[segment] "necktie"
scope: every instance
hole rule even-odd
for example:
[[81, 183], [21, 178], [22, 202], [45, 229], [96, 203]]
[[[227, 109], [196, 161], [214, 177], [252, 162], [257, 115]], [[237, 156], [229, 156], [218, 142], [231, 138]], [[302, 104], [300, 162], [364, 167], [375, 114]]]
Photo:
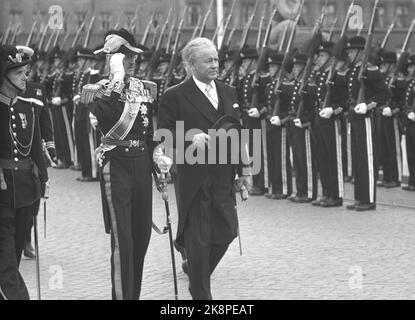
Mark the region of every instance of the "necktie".
[[213, 91], [214, 89], [212, 85], [211, 84], [207, 84], [206, 87], [206, 94], [208, 98], [216, 110], [218, 107], [218, 103], [217, 98], [214, 97]]

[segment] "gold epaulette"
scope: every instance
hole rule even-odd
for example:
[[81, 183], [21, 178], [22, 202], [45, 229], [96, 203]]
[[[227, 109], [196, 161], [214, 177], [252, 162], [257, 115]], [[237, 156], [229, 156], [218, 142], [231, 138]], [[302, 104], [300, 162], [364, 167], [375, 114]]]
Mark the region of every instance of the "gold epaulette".
[[154, 102], [155, 99], [157, 99], [157, 85], [155, 82], [146, 80], [141, 80], [142, 84], [143, 83], [145, 90], [147, 90], [148, 94]]
[[104, 79], [94, 84], [87, 84], [83, 86], [81, 94], [80, 103], [85, 104], [89, 104], [93, 102], [96, 96], [97, 97], [102, 97], [105, 91], [105, 88], [109, 82], [109, 80], [105, 79]]

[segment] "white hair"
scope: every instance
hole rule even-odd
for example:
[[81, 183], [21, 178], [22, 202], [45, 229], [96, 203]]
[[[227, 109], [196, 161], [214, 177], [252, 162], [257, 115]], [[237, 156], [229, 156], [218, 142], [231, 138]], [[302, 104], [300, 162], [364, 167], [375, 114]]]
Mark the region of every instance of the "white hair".
[[216, 51], [216, 48], [214, 44], [210, 39], [201, 37], [199, 37], [192, 40], [186, 45], [182, 51], [182, 57], [186, 67], [191, 67], [194, 63], [195, 57], [197, 52], [201, 50], [203, 48], [214, 48]]

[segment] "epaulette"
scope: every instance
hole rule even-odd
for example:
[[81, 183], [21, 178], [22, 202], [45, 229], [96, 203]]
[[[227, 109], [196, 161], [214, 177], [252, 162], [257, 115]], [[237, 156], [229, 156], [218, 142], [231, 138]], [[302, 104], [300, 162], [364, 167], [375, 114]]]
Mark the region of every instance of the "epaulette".
[[85, 104], [89, 104], [93, 102], [96, 96], [97, 97], [102, 97], [105, 91], [106, 86], [107, 86], [110, 81], [107, 79], [103, 79], [101, 80], [95, 84], [87, 84], [83, 86], [81, 94], [80, 103]]
[[99, 70], [95, 69], [91, 69], [90, 71], [90, 75], [95, 75], [99, 73]]
[[346, 76], [347, 72], [348, 71], [341, 71], [343, 72], [337, 71], [337, 75], [342, 76]]
[[142, 84], [143, 82], [144, 87], [148, 92], [149, 96], [154, 100], [157, 99], [157, 85], [155, 82], [146, 80], [141, 80]]
[[378, 71], [379, 69], [379, 67], [377, 66], [368, 66], [367, 69], [369, 71]]
[[38, 106], [42, 107], [44, 106], [43, 102], [37, 99], [31, 98], [25, 98], [18, 96], [18, 99], [23, 101], [28, 102], [32, 104], [36, 104]]

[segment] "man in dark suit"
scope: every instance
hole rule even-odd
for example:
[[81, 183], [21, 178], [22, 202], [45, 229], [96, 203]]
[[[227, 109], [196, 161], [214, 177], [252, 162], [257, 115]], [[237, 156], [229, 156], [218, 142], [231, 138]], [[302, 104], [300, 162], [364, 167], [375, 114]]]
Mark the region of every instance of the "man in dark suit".
[[[177, 243], [185, 247], [188, 262], [189, 290], [193, 299], [212, 299], [210, 284], [210, 276], [224, 255], [229, 245], [237, 235], [238, 223], [235, 196], [235, 173], [238, 172], [237, 186], [248, 186], [249, 177], [248, 170], [241, 165], [224, 164], [207, 164], [199, 162], [190, 165], [188, 157], [180, 161], [179, 153], [187, 149], [186, 154], [189, 154], [189, 148], [194, 148], [194, 151], [205, 153], [214, 141], [207, 133], [224, 114], [230, 116], [239, 121], [240, 117], [240, 111], [237, 103], [238, 99], [235, 89], [216, 80], [218, 73], [218, 55], [214, 45], [211, 41], [205, 38], [196, 38], [188, 43], [183, 50], [183, 59], [192, 75], [189, 79], [178, 85], [167, 90], [161, 100], [159, 112], [159, 129], [168, 129], [174, 136], [181, 133], [176, 131], [176, 125], [184, 124], [184, 130], [188, 135], [190, 129], [200, 132], [192, 135], [192, 141], [179, 141], [178, 136], [175, 140], [179, 197], [178, 201], [179, 211], [179, 218], [177, 236]], [[171, 159], [163, 155], [159, 155], [160, 145], [165, 148], [172, 147], [160, 144], [154, 153], [154, 160], [163, 173], [168, 171]], [[240, 149], [246, 151], [245, 147]]]

